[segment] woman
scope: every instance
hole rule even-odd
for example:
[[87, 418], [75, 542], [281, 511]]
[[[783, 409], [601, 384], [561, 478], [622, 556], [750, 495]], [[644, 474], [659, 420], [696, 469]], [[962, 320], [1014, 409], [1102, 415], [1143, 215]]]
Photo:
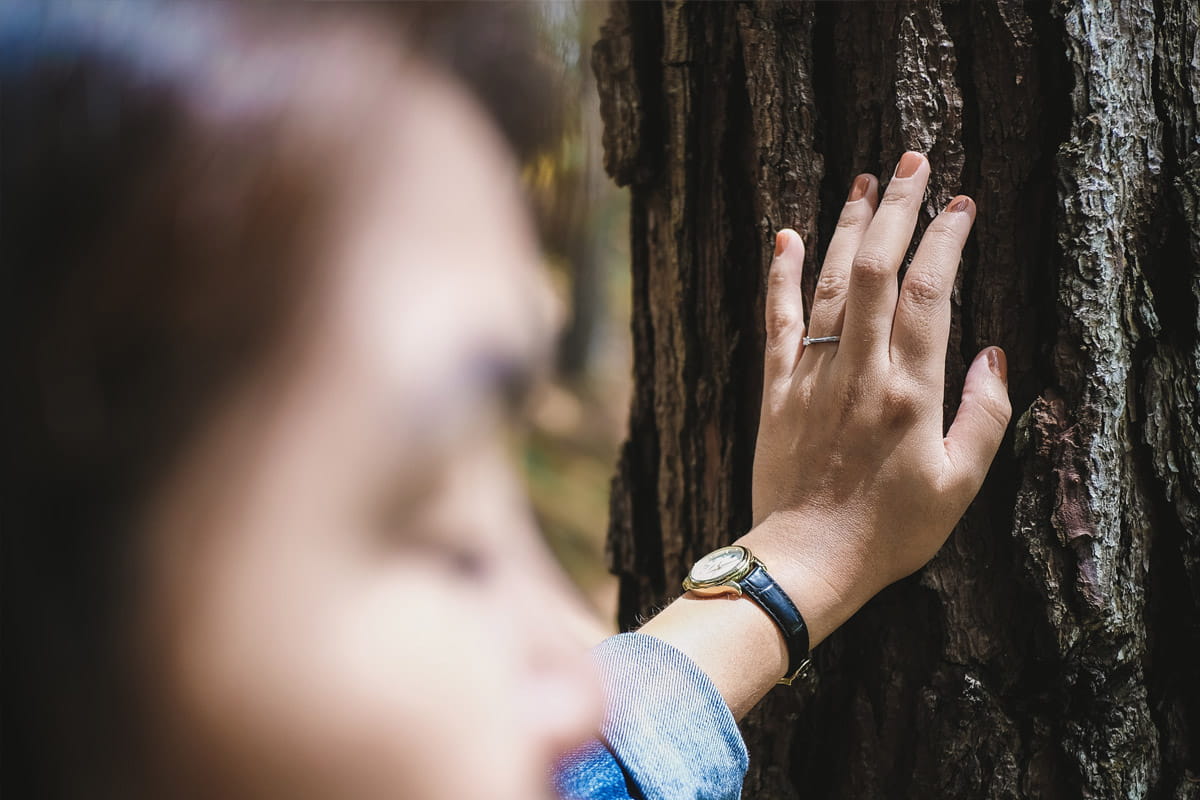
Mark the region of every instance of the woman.
[[[592, 652], [572, 634], [578, 603], [540, 544], [505, 453], [506, 431], [524, 388], [544, 369], [553, 331], [534, 235], [517, 190], [513, 157], [495, 124], [521, 117], [490, 93], [493, 117], [465, 86], [502, 42], [471, 13], [404, 10], [397, 21], [330, 10], [299, 12], [211, 5], [140, 6], [68, 4], [7, 10], [0, 47], [3, 70], [3, 261], [9, 296], [13, 474], [4, 533], [4, 787], [8, 796], [519, 798], [546, 794], [555, 762], [559, 791], [582, 796], [736, 796], [746, 756], [734, 722], [796, 664], [794, 640], [751, 598], [726, 601], [688, 591], [638, 632], [608, 639]], [[942, 380], [953, 277], [975, 208], [960, 196], [929, 227], [899, 290], [895, 278], [912, 234], [930, 166], [919, 153], [903, 155], [881, 201], [873, 175], [855, 179], [824, 265], [807, 329], [799, 289], [804, 245], [792, 230], [779, 233], [768, 283], [766, 380], [754, 475], [754, 528], [737, 541], [755, 553], [804, 619], [807, 651], [877, 592], [931, 559], [979, 487], [1009, 419], [1002, 352], [990, 347], [971, 364], [958, 417], [943, 438]]]

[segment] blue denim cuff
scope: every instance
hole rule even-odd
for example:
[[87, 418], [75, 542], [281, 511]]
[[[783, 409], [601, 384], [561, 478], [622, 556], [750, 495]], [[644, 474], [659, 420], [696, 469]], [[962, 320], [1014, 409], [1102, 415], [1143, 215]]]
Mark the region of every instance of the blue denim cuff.
[[660, 639], [642, 633], [625, 633], [607, 639], [593, 650], [605, 694], [607, 713], [601, 733], [613, 754], [647, 800], [727, 800], [739, 798], [748, 760], [745, 745], [729, 708], [708, 676], [686, 655]]
[[594, 740], [563, 756], [556, 766], [553, 778], [555, 788], [560, 798], [567, 800], [632, 800], [641, 796], [630, 783], [627, 775], [612, 754], [602, 742]]

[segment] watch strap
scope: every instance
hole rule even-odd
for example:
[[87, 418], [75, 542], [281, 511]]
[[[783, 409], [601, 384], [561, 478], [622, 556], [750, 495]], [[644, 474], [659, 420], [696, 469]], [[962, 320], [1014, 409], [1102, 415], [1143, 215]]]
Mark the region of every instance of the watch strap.
[[809, 633], [806, 624], [797, 608], [780, 586], [768, 573], [760, 562], [756, 562], [754, 568], [738, 582], [743, 592], [757, 602], [774, 621], [783, 634], [789, 654], [788, 674], [778, 682], [789, 685], [810, 667]]

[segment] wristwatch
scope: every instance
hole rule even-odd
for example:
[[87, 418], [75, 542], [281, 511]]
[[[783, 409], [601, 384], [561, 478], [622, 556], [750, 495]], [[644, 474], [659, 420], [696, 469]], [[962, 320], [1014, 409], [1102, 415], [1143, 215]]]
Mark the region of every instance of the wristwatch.
[[700, 558], [683, 581], [683, 589], [702, 596], [734, 595], [739, 596], [744, 594], [754, 600], [773, 619], [783, 634], [789, 653], [789, 672], [777, 682], [788, 686], [809, 670], [811, 665], [808, 629], [798, 609], [779, 585], [768, 573], [764, 565], [744, 546], [732, 545], [720, 548]]

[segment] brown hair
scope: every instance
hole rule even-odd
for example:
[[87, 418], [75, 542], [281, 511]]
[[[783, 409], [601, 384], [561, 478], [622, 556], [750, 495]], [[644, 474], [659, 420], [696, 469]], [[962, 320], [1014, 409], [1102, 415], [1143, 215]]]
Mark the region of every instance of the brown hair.
[[339, 154], [353, 149], [354, 116], [369, 115], [369, 102], [319, 111], [342, 120], [339, 128], [297, 137], [297, 117], [313, 112], [312, 76], [333, 67], [321, 54], [332, 30], [386, 26], [370, 38], [421, 44], [421, 57], [457, 74], [480, 92], [520, 153], [536, 148], [554, 128], [550, 113], [511, 102], [512, 97], [552, 97], [531, 61], [532, 28], [512, 6], [466, 6], [359, 12], [258, 8], [247, 10], [224, 4], [124, 5], [107, 3], [36, 7], [0, 19], [0, 262], [11, 307], [6, 313], [11, 473], [3, 527], [3, 792], [16, 796], [127, 794], [137, 729], [138, 687], [130, 685], [123, 625], [137, 601], [137, 518], [173, 460], [224, 395], [276, 345], [293, 319], [312, 265], [304, 261], [337, 194]]

